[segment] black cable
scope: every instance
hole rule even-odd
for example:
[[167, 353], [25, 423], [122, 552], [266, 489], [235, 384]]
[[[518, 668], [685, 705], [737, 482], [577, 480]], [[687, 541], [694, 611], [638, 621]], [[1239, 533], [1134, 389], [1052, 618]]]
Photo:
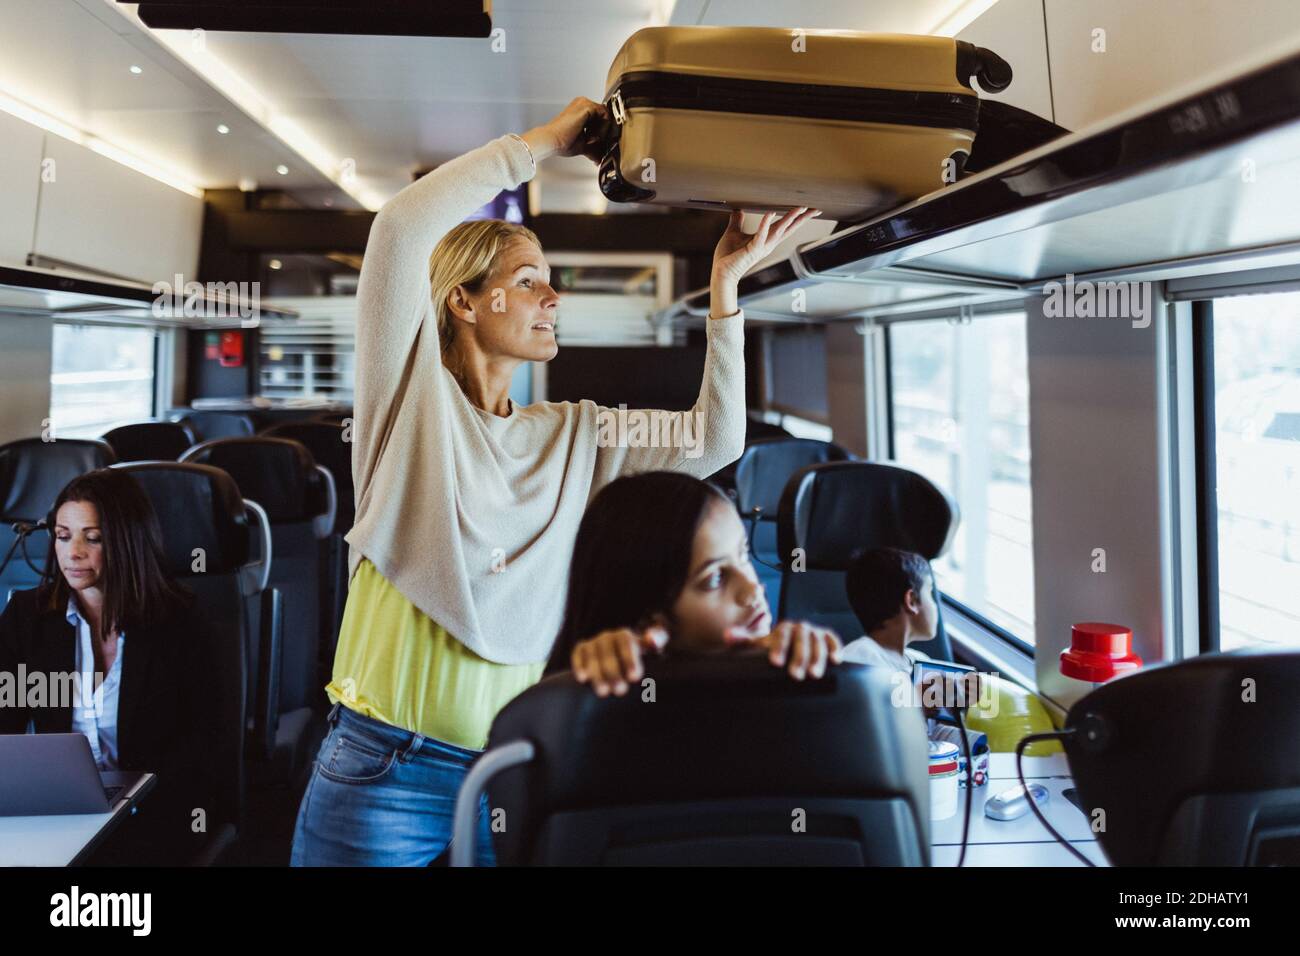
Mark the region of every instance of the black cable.
[[973, 770], [973, 758], [965, 727], [963, 714], [964, 706], [954, 706], [952, 710], [956, 718], [962, 748], [966, 763], [966, 787], [965, 816], [963, 824], [961, 847], [957, 864], [958, 869], [963, 866], [967, 850], [972, 809], [974, 783]]
[[41, 568], [37, 568], [28, 554], [26, 540], [31, 533], [46, 526], [41, 521], [34, 525], [19, 521], [11, 524], [11, 530], [15, 533], [15, 538], [4, 558], [0, 563], [0, 574], [6, 569], [14, 556], [14, 552], [20, 548], [23, 557], [29, 568], [39, 576], [43, 576], [44, 572]]
[[27, 528], [20, 536], [22, 554], [25, 561], [28, 566], [33, 572], [39, 576], [44, 577], [45, 572], [43, 568], [38, 568], [33, 562], [28, 552], [27, 546], [27, 542], [30, 536], [33, 532], [41, 527], [40, 525]]
[[9, 549], [4, 558], [0, 563], [0, 574], [6, 569], [12, 558], [15, 551], [18, 547], [22, 540], [21, 535], [15, 537]]
[[755, 548], [754, 540], [758, 523], [762, 509], [759, 507], [754, 507], [748, 515], [750, 519], [749, 550], [752, 561], [772, 570], [779, 571], [784, 571], [783, 565], [771, 565], [759, 557]]
[[1022, 759], [1027, 746], [1036, 742], [1054, 740], [1063, 740], [1074, 734], [1073, 729], [1057, 732], [1033, 734], [1024, 737], [1017, 745], [1015, 753], [1018, 779], [1031, 809], [1040, 822], [1054, 838], [1064, 846], [1087, 867], [1096, 867], [1095, 863], [1089, 859], [1060, 834], [1047, 820], [1038, 807], [1026, 783], [1023, 771]]

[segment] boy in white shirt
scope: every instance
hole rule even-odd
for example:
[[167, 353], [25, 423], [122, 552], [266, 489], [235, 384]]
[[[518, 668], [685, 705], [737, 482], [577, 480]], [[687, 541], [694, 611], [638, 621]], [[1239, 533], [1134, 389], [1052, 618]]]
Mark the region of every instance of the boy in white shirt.
[[846, 644], [842, 652], [841, 661], [888, 667], [911, 675], [915, 660], [929, 660], [929, 656], [906, 645], [934, 638], [939, 613], [935, 602], [932, 572], [926, 559], [916, 553], [882, 546], [865, 550], [854, 557], [847, 571], [845, 583], [848, 599], [866, 635]]

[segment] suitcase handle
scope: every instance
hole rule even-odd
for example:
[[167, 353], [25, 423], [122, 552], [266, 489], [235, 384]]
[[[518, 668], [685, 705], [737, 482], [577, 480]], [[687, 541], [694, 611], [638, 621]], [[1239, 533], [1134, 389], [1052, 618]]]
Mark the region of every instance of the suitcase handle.
[[598, 164], [620, 142], [620, 121], [615, 114], [621, 115], [621, 99], [618, 103], [619, 109], [615, 110], [612, 102], [606, 104], [610, 114], [609, 117], [593, 116], [588, 119], [580, 132], [580, 136], [584, 143], [583, 154]]
[[982, 47], [976, 47], [976, 62], [974, 74], [979, 80], [981, 87], [989, 93], [998, 93], [1008, 88], [1012, 81], [1013, 72], [1009, 63], [992, 51]]
[[964, 85], [970, 86], [970, 77], [978, 78], [982, 90], [991, 93], [1000, 92], [1008, 88], [1012, 81], [1013, 72], [1009, 63], [989, 49], [976, 46], [966, 41], [956, 41], [956, 56], [957, 80]]

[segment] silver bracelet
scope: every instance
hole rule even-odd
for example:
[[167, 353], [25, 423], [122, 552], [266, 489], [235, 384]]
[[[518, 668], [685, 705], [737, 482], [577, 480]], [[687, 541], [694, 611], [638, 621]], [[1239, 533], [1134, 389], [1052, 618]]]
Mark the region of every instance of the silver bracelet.
[[513, 133], [509, 133], [508, 135], [516, 139], [523, 144], [529, 155], [533, 171], [536, 172], [537, 168], [537, 164], [531, 148], [523, 138], [517, 134]]

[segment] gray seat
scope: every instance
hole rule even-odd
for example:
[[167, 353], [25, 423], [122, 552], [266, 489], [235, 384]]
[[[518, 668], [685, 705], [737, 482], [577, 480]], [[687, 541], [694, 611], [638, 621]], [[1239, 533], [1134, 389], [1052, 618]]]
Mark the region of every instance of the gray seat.
[[1295, 757], [1300, 734], [1300, 652], [1238, 651], [1203, 655], [1182, 662], [1149, 666], [1104, 684], [1077, 702], [1066, 715], [1064, 745], [1085, 814], [1104, 809], [1105, 819], [1096, 836], [1111, 863], [1121, 866], [1213, 866], [1222, 867], [1300, 865], [1300, 764]]
[[197, 442], [226, 437], [236, 437], [253, 435], [255, 431], [253, 421], [248, 415], [232, 412], [210, 411], [189, 411], [176, 420], [189, 428]]
[[271, 586], [281, 593], [284, 607], [284, 624], [278, 686], [277, 740], [269, 762], [254, 767], [255, 785], [292, 785], [309, 764], [313, 738], [323, 731], [323, 715], [327, 705], [321, 663], [322, 626], [320, 613], [323, 543], [334, 527], [336, 500], [331, 474], [316, 464], [309, 451], [301, 443], [285, 438], [251, 436], [217, 439], [197, 445], [184, 454], [182, 461], [214, 466], [230, 474], [244, 497], [257, 502], [266, 513], [271, 531], [273, 557], [269, 578]]
[[325, 543], [324, 574], [322, 585], [322, 660], [327, 668], [332, 662], [348, 591], [348, 546], [343, 537], [353, 526], [355, 515], [355, 494], [352, 476], [351, 447], [344, 424], [339, 422], [316, 419], [281, 423], [261, 432], [262, 436], [287, 438], [300, 442], [309, 450], [317, 464], [329, 472], [335, 483], [337, 504], [334, 526]]
[[161, 421], [152, 421], [123, 425], [106, 432], [102, 437], [112, 448], [119, 461], [176, 461], [190, 447], [195, 443], [195, 437], [189, 427], [179, 422]]
[[[202, 639], [214, 642], [203, 657], [210, 665], [194, 677], [188, 692], [201, 695], [220, 713], [214, 723], [222, 729], [216, 740], [204, 740], [203, 760], [212, 791], [207, 810], [208, 838], [188, 849], [190, 865], [208, 865], [229, 860], [245, 822], [245, 744], [251, 740], [256, 750], [265, 750], [273, 700], [253, 701], [249, 693], [248, 647], [263, 644], [268, 661], [277, 653], [279, 614], [278, 594], [267, 586], [269, 540], [265, 519], [255, 504], [242, 499], [232, 479], [222, 471], [207, 466], [166, 462], [138, 462], [114, 465], [130, 473], [145, 490], [159, 518], [167, 571], [196, 594]], [[259, 607], [260, 633], [249, 633], [249, 604]], [[195, 549], [202, 549], [202, 570], [195, 569]], [[250, 703], [255, 707], [249, 732]]]
[[[947, 552], [960, 521], [957, 503], [924, 476], [898, 466], [873, 462], [851, 461], [813, 465], [797, 471], [785, 486], [779, 507], [778, 540], [783, 562], [780, 618], [806, 619], [831, 628], [847, 641], [861, 635], [861, 627], [847, 597], [844, 575], [853, 555], [859, 548], [892, 547], [914, 552], [931, 561]], [[943, 625], [942, 605], [938, 589], [934, 591], [940, 614], [935, 638], [911, 646], [937, 659], [952, 660], [951, 646]], [[790, 559], [797, 548], [802, 553], [802, 569]]]
[[494, 720], [487, 750], [468, 775], [458, 797], [452, 844], [454, 866], [473, 861], [474, 821], [483, 787], [509, 824], [494, 836], [497, 860], [505, 865], [926, 865], [929, 859], [927, 746], [921, 710], [893, 706], [890, 676], [880, 669], [846, 663], [816, 681], [795, 682], [761, 656], [652, 660], [646, 673], [655, 680], [656, 703], [646, 704], [636, 689], [624, 697], [599, 698], [567, 673], [553, 675], [513, 699]]
[[766, 591], [770, 608], [777, 609], [780, 605], [781, 583], [781, 559], [777, 545], [777, 521], [781, 494], [790, 477], [802, 468], [822, 462], [848, 460], [853, 456], [835, 443], [786, 436], [761, 438], [749, 443], [735, 465], [734, 492], [737, 507], [748, 526], [754, 555], [758, 558], [754, 568]]

